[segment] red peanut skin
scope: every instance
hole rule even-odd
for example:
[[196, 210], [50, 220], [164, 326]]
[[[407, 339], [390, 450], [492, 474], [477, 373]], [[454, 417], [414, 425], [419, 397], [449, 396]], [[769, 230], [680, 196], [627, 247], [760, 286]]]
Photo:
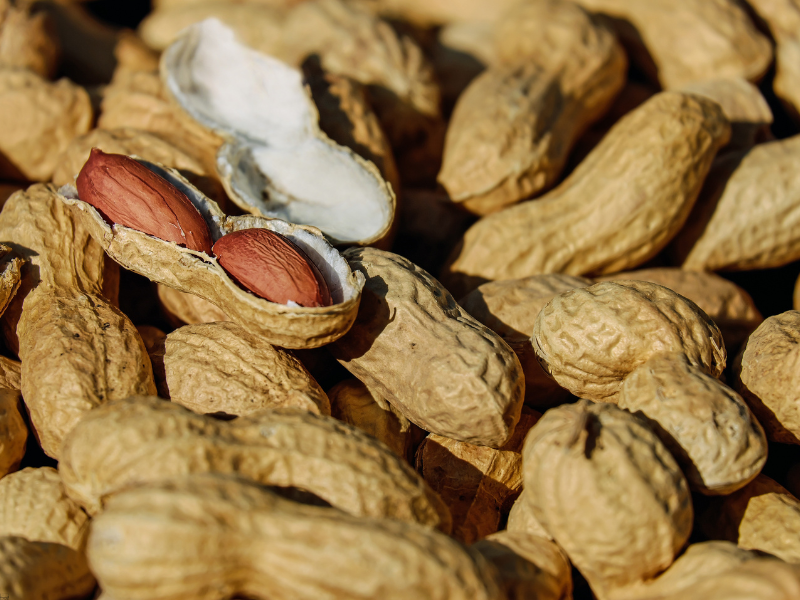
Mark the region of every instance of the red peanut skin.
[[239, 285], [259, 296], [273, 302], [284, 304], [292, 301], [304, 307], [330, 306], [331, 299], [327, 284], [318, 268], [308, 258], [303, 251], [287, 238], [266, 229], [245, 229], [225, 235], [214, 244], [213, 251], [219, 263]]
[[209, 230], [203, 218], [187, 196], [170, 183], [135, 160], [123, 155], [106, 153], [94, 147], [76, 180], [76, 185], [80, 199], [95, 207], [107, 222], [122, 225], [194, 250], [212, 254], [212, 242]]

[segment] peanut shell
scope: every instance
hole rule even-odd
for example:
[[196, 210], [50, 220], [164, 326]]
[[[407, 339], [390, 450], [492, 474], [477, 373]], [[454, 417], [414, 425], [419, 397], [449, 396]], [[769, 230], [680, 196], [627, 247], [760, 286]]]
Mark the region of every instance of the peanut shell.
[[367, 282], [359, 314], [349, 333], [331, 346], [331, 351], [343, 366], [417, 425], [429, 432], [473, 444], [499, 447], [508, 441], [518, 420], [524, 396], [524, 379], [518, 359], [502, 340], [463, 311], [444, 287], [429, 274], [401, 256], [370, 248], [353, 249], [344, 253], [352, 268], [365, 276]]
[[734, 387], [742, 396], [763, 426], [769, 441], [790, 444], [800, 444], [800, 397], [798, 397], [796, 380], [797, 374], [795, 367], [800, 346], [800, 311], [788, 311], [767, 318], [749, 338], [734, 362]]
[[497, 532], [502, 518], [507, 513], [522, 487], [522, 460], [521, 451], [525, 436], [541, 415], [528, 409], [523, 409], [520, 419], [510, 440], [498, 450], [470, 444], [431, 434], [423, 442], [417, 451], [416, 460], [417, 469], [448, 506], [453, 520], [453, 536], [464, 543], [470, 544]]
[[690, 535], [692, 524], [692, 504], [686, 481], [671, 455], [650, 429], [638, 418], [614, 406], [581, 401], [549, 410], [527, 436], [523, 452], [526, 501], [531, 503], [534, 514], [587, 580], [599, 599], [610, 597], [611, 590], [654, 576], [670, 565]]
[[173, 326], [178, 327], [187, 324], [206, 323], [230, 320], [220, 308], [203, 298], [168, 287], [162, 284], [157, 284], [158, 294], [163, 310], [167, 313], [167, 317]]
[[[474, 80], [458, 99], [447, 131], [442, 168], [437, 178], [453, 200], [476, 214], [489, 214], [523, 199], [540, 194], [556, 183], [574, 143], [595, 120], [602, 116], [624, 84], [627, 60], [613, 33], [592, 21], [584, 10], [568, 2], [536, 2], [525, 5], [526, 11], [517, 11], [508, 17], [517, 26], [520, 22], [540, 24], [541, 30], [505, 35], [501, 27], [496, 33], [499, 40], [537, 39], [537, 52], [514, 47], [498, 49], [500, 64], [492, 66]], [[538, 44], [554, 42], [545, 33], [555, 20], [569, 20], [571, 28], [581, 31], [571, 39], [558, 39], [567, 47], [543, 48]], [[514, 60], [503, 60], [508, 55], [515, 56]]]
[[60, 57], [60, 44], [52, 21], [48, 14], [39, 7], [34, 7], [32, 3], [15, 2], [11, 0], [0, 0], [0, 67], [27, 69], [45, 78], [52, 78], [56, 71]]
[[112, 258], [126, 268], [157, 282], [201, 297], [217, 305], [234, 321], [263, 337], [270, 343], [284, 347], [305, 348], [323, 345], [343, 335], [351, 325], [358, 309], [363, 278], [352, 273], [345, 260], [324, 239], [316, 229], [293, 225], [280, 220], [252, 216], [226, 217], [216, 203], [204, 196], [176, 172], [145, 161], [140, 162], [169, 181], [189, 197], [206, 221], [214, 242], [227, 233], [256, 227], [268, 229], [287, 237], [297, 244], [318, 267], [326, 279], [334, 304], [328, 307], [308, 308], [279, 305], [260, 298], [241, 288], [227, 275], [214, 258], [120, 225], [109, 226], [95, 209], [79, 199], [76, 190], [68, 185], [61, 188], [61, 197], [95, 239]]
[[60, 155], [74, 138], [88, 132], [92, 125], [93, 113], [89, 97], [86, 91], [64, 78], [52, 84], [32, 72], [5, 68], [0, 70], [0, 130], [3, 134], [0, 138], [0, 154], [4, 155], [0, 163], [0, 177], [33, 181], [48, 181], [58, 163]]
[[485, 283], [462, 298], [459, 303], [468, 313], [500, 336], [512, 349], [519, 359], [525, 375], [525, 403], [530, 406], [544, 408], [562, 403], [569, 397], [569, 393], [546, 374], [539, 363], [531, 343], [531, 335], [539, 312], [555, 295], [577, 288], [591, 285], [591, 280], [562, 274], [544, 274], [521, 279]]
[[0, 388], [0, 479], [10, 473], [17, 470], [25, 454], [28, 435], [28, 428], [22, 414], [22, 409], [19, 391], [10, 389]]
[[221, 322], [185, 326], [167, 335], [156, 352], [160, 357], [165, 373], [164, 388], [160, 395], [199, 414], [246, 416], [264, 408], [294, 407], [318, 414], [330, 414], [331, 410], [327, 396], [299, 361], [287, 351], [272, 346], [263, 339], [232, 322]]
[[499, 600], [503, 597], [492, 570], [478, 554], [464, 548], [446, 536], [416, 524], [380, 519], [356, 518], [331, 508], [304, 505], [280, 498], [277, 494], [249, 482], [216, 476], [191, 477], [139, 487], [119, 494], [110, 501], [107, 510], [94, 520], [86, 554], [104, 592], [113, 597], [148, 600], [172, 600], [201, 596], [210, 600], [242, 596], [262, 600], [276, 598], [319, 599], [421, 598], [460, 600]]
[[758, 145], [746, 152], [724, 157], [714, 169], [720, 174], [709, 178], [698, 202], [698, 207], [693, 217], [693, 227], [682, 233], [678, 240], [678, 258], [682, 260], [684, 269], [713, 271], [763, 269], [781, 266], [800, 258], [800, 218], [797, 214], [798, 194], [798, 176], [793, 168], [800, 153], [800, 135]]
[[559, 272], [574, 275], [599, 275], [630, 269], [654, 256], [679, 230], [688, 216], [716, 152], [729, 139], [730, 127], [717, 104], [702, 98], [674, 92], [664, 92], [653, 97], [619, 121], [588, 156], [563, 183], [536, 201], [526, 202], [481, 219], [468, 230], [448, 261], [443, 272], [443, 282], [453, 293], [462, 294], [488, 280], [515, 279], [542, 273]]
[[532, 506], [530, 502], [526, 500], [526, 493], [524, 489], [515, 501], [509, 513], [507, 523], [507, 530], [510, 532], [518, 532], [527, 534], [552, 540], [552, 537], [534, 515]]
[[684, 355], [660, 355], [652, 358], [628, 375], [621, 386], [617, 401], [619, 407], [644, 417], [651, 423], [653, 429], [681, 466], [691, 487], [706, 495], [725, 495], [743, 487], [760, 472], [767, 459], [767, 442], [763, 429], [738, 394], [699, 368], [689, 364]]
[[611, 401], [619, 392], [625, 377], [654, 356], [677, 353], [685, 354], [689, 363], [714, 377], [719, 377], [725, 367], [726, 353], [721, 334], [713, 321], [692, 302], [663, 286], [643, 281], [601, 282], [587, 288], [575, 289], [555, 297], [542, 309], [537, 318], [532, 337], [533, 347], [544, 369], [561, 385], [577, 396], [594, 400]]
[[701, 271], [688, 271], [672, 267], [655, 268], [624, 272], [600, 277], [597, 281], [636, 280], [652, 282], [668, 288], [694, 302], [720, 328], [726, 347], [733, 353], [764, 320], [749, 294], [737, 285], [715, 274]]
[[472, 545], [471, 548], [479, 552], [499, 571], [501, 583], [509, 600], [523, 600], [527, 598], [537, 598], [537, 600], [569, 600], [572, 596], [572, 585], [571, 566], [564, 552], [553, 542], [545, 538], [520, 532], [500, 531]]
[[27, 468], [0, 478], [0, 536], [18, 536], [33, 542], [45, 542], [62, 545], [83, 553], [86, 536], [89, 530], [89, 517], [74, 501], [67, 497], [65, 490], [57, 471], [53, 467]]
[[781, 485], [764, 475], [759, 475], [748, 485], [733, 494], [715, 500], [703, 517], [702, 526], [704, 533], [712, 537], [725, 539], [737, 544], [740, 548], [765, 552], [790, 563], [800, 563], [800, 501]]
[[61, 544], [31, 541], [15, 536], [2, 536], [0, 540], [0, 595], [12, 598], [22, 598], [64, 600], [87, 597], [96, 587], [96, 581], [89, 569], [86, 558], [83, 554]]
[[0, 387], [20, 391], [21, 364], [20, 362], [0, 355]]
[[[83, 420], [64, 445], [59, 471], [68, 494], [92, 514], [97, 513], [111, 495], [134, 485], [165, 480], [188, 473], [212, 473], [235, 474], [261, 484], [301, 488], [353, 515], [383, 517], [421, 523], [450, 531], [449, 513], [440, 499], [410, 467], [384, 445], [356, 429], [330, 418], [293, 409], [267, 410], [230, 421], [222, 421], [193, 413], [173, 403], [153, 397], [133, 397], [94, 411]], [[125, 459], [135, 450], [137, 461]]]
[[743, 6], [735, 0], [650, 0], [643, 2], [636, 0], [577, 0], [585, 9], [608, 16], [629, 49], [629, 53], [649, 75], [666, 89], [681, 87], [689, 83], [710, 79], [740, 77], [756, 83], [765, 73], [772, 62], [772, 49], [769, 40], [757, 30]]

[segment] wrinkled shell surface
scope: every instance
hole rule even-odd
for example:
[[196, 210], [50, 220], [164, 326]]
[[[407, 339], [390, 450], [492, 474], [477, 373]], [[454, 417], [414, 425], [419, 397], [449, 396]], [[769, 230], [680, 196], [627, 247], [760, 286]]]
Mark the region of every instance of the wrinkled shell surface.
[[736, 543], [743, 549], [756, 550], [768, 553], [790, 563], [800, 563], [800, 501], [778, 483], [764, 475], [760, 475], [748, 485], [735, 493], [720, 499], [713, 503], [703, 520], [703, 529], [706, 534]]
[[[570, 3], [538, 3], [526, 6], [528, 12], [538, 9], [534, 15], [525, 14], [520, 17], [543, 25], [560, 18], [574, 21], [572, 26], [583, 34], [562, 41], [571, 47], [559, 48], [553, 39], [548, 39], [556, 48], [540, 48], [538, 53], [505, 49], [517, 59], [492, 67], [477, 77], [459, 97], [448, 127], [442, 165], [438, 178], [452, 199], [476, 214], [488, 214], [552, 187], [560, 174], [574, 143], [592, 122], [602, 116], [624, 84], [627, 62], [623, 50], [609, 30], [591, 21], [585, 11]], [[527, 39], [541, 41], [542, 31], [531, 31], [524, 34], [505, 35], [506, 40]], [[503, 40], [501, 29], [496, 35]]]
[[787, 312], [767, 318], [750, 337], [734, 364], [735, 388], [742, 396], [765, 429], [768, 439], [775, 442], [800, 445], [800, 400], [797, 364], [800, 357], [800, 311]]
[[499, 337], [470, 317], [431, 275], [399, 255], [368, 248], [347, 250], [344, 254], [353, 269], [363, 274], [367, 281], [358, 318], [348, 334], [330, 348], [342, 365], [401, 412], [412, 422], [429, 432], [469, 443], [499, 447], [510, 438], [522, 407], [524, 388], [523, 374], [517, 357]]
[[554, 296], [567, 291], [592, 284], [591, 280], [563, 274], [543, 274], [521, 279], [485, 283], [461, 299], [459, 303], [469, 314], [499, 335], [514, 351], [519, 359], [525, 375], [525, 403], [534, 407], [547, 407], [562, 403], [570, 394], [545, 373], [538, 361], [531, 342], [531, 335], [539, 312]]
[[737, 285], [715, 274], [701, 271], [688, 271], [672, 267], [661, 267], [613, 274], [598, 278], [598, 281], [633, 280], [648, 281], [668, 288], [694, 302], [719, 327], [724, 339], [726, 348], [735, 350], [764, 320], [749, 294]]
[[[449, 514], [439, 498], [409, 466], [382, 444], [354, 428], [333, 419], [296, 410], [270, 410], [226, 422], [193, 413], [175, 404], [152, 397], [133, 397], [93, 411], [81, 422], [65, 444], [58, 469], [69, 495], [92, 513], [97, 513], [108, 496], [133, 485], [164, 480], [186, 473], [212, 473], [235, 474], [265, 485], [302, 488], [350, 514], [414, 521], [450, 530]], [[131, 452], [135, 452], [138, 460], [130, 461]]]
[[27, 441], [29, 432], [25, 421], [22, 415], [23, 409], [20, 397], [19, 390], [0, 388], [0, 477], [4, 477], [9, 473], [17, 470], [25, 454]]
[[757, 30], [743, 6], [735, 0], [633, 0], [576, 0], [586, 9], [612, 17], [619, 34], [631, 48], [631, 55], [638, 59], [642, 67], [661, 83], [664, 88], [677, 88], [692, 82], [718, 78], [732, 78], [739, 77], [756, 82], [764, 75], [772, 60], [772, 51], [770, 41]]
[[19, 391], [21, 387], [20, 382], [21, 362], [5, 357], [0, 357], [0, 387]]
[[461, 294], [488, 280], [514, 279], [542, 273], [559, 272], [575, 275], [597, 275], [631, 269], [652, 257], [670, 241], [686, 220], [717, 150], [729, 140], [730, 127], [717, 104], [709, 100], [674, 92], [664, 92], [655, 96], [620, 120], [562, 184], [536, 201], [526, 202], [481, 219], [467, 231], [444, 270], [443, 282], [454, 294]]
[[7, 0], [0, 0], [0, 67], [27, 69], [45, 78], [50, 78], [55, 74], [60, 56], [60, 45], [51, 19], [45, 11], [35, 10], [32, 4]]
[[161, 355], [165, 372], [166, 393], [160, 395], [197, 413], [244, 416], [264, 408], [294, 407], [318, 414], [330, 414], [330, 404], [325, 393], [297, 359], [288, 352], [270, 345], [262, 338], [231, 322], [221, 322], [186, 326], [167, 334]]
[[509, 511], [511, 504], [522, 488], [522, 460], [521, 451], [525, 436], [540, 417], [539, 413], [524, 408], [511, 440], [499, 449], [477, 446], [432, 434], [427, 437], [417, 451], [417, 469], [448, 506], [453, 518], [453, 535], [462, 542], [469, 544], [496, 532], [503, 515]]
[[363, 278], [352, 273], [345, 260], [323, 238], [316, 230], [255, 216], [226, 217], [216, 203], [204, 196], [175, 171], [142, 161], [148, 167], [184, 192], [204, 217], [214, 241], [229, 232], [256, 227], [265, 228], [285, 236], [299, 246], [321, 271], [327, 282], [334, 304], [328, 307], [306, 308], [274, 304], [242, 289], [230, 278], [212, 257], [119, 225], [109, 226], [95, 209], [78, 198], [75, 189], [70, 186], [61, 187], [62, 200], [69, 205], [94, 238], [112, 258], [126, 268], [157, 282], [201, 297], [221, 307], [229, 317], [249, 330], [266, 338], [268, 342], [285, 347], [315, 347], [326, 344], [344, 334], [356, 317]]
[[617, 398], [617, 405], [633, 413], [645, 417], [682, 467], [691, 487], [705, 494], [728, 494], [744, 486], [760, 472], [767, 459], [767, 441], [763, 430], [741, 397], [731, 389], [699, 368], [689, 364], [683, 355], [663, 355], [654, 357], [639, 367], [625, 378]]
[[534, 515], [531, 503], [526, 500], [526, 493], [523, 488], [522, 492], [515, 501], [508, 515], [507, 528], [508, 532], [520, 532], [548, 539], [552, 539], [552, 537]]
[[618, 392], [625, 377], [652, 357], [663, 354], [684, 353], [689, 363], [718, 378], [726, 364], [725, 346], [718, 328], [693, 302], [660, 285], [642, 281], [619, 282], [606, 282], [564, 293], [551, 300], [538, 315], [532, 338], [533, 347], [543, 366], [557, 382], [577, 396], [597, 400], [611, 400]]
[[525, 497], [532, 506], [534, 514], [585, 577], [599, 598], [607, 597], [609, 591], [653, 576], [669, 566], [688, 538], [692, 525], [692, 504], [686, 481], [671, 455], [654, 434], [641, 420], [611, 404], [595, 404], [584, 400], [549, 410], [529, 433], [523, 450]]
[[203, 298], [168, 287], [162, 284], [157, 284], [159, 300], [167, 313], [167, 317], [176, 319], [180, 322], [173, 323], [177, 327], [186, 324], [206, 323], [230, 320], [222, 309]]
[[500, 531], [472, 545], [472, 549], [476, 550], [498, 570], [503, 587], [509, 600], [523, 600], [527, 598], [535, 598], [539, 600], [569, 600], [572, 596], [572, 585], [571, 566], [564, 552], [553, 542], [545, 538], [525, 533], [505, 531]]
[[355, 518], [330, 508], [303, 505], [286, 500], [262, 487], [229, 478], [196, 476], [158, 485], [144, 486], [119, 494], [109, 502], [108, 510], [94, 520], [86, 554], [104, 592], [114, 597], [147, 600], [177, 600], [195, 596], [217, 600], [238, 596], [258, 599], [289, 598], [317, 600], [384, 598], [388, 599], [427, 598], [438, 600], [500, 600], [503, 596], [490, 569], [480, 557], [443, 535], [423, 526], [380, 519]]
[[49, 179], [57, 165], [61, 154], [75, 137], [87, 133], [92, 126], [93, 112], [87, 92], [67, 79], [52, 83], [27, 70], [0, 69], [0, 130], [3, 134], [0, 138], [0, 176], [35, 181], [45, 181]]
[[698, 202], [698, 207], [709, 206], [702, 211], [709, 214], [709, 218], [699, 217], [702, 229], [693, 245], [688, 246], [692, 236], [681, 244], [688, 250], [682, 268], [693, 270], [745, 270], [778, 267], [800, 258], [800, 177], [794, 167], [800, 155], [800, 135], [758, 145], [748, 152], [727, 157], [718, 168], [726, 172], [732, 170], [730, 177], [711, 177]]
[[20, 536], [30, 541], [49, 542], [63, 545], [82, 552], [89, 524], [89, 518], [79, 505], [67, 496], [57, 471], [51, 467], [29, 468], [6, 476], [0, 479], [0, 536]]

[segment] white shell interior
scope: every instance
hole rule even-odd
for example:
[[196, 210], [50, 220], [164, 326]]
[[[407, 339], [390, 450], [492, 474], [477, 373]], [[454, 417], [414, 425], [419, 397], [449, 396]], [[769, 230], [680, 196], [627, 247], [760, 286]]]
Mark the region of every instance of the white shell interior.
[[217, 168], [230, 194], [258, 213], [296, 223], [316, 226], [337, 242], [350, 243], [376, 239], [388, 229], [393, 216], [394, 195], [375, 167], [348, 149], [332, 142], [319, 130], [317, 110], [304, 87], [301, 72], [275, 59], [248, 48], [238, 42], [233, 31], [215, 19], [209, 19], [186, 29], [178, 40], [169, 47], [162, 60], [164, 77], [170, 92], [187, 112], [206, 126], [225, 135], [230, 141], [221, 148], [217, 157]]
[[[346, 259], [321, 236], [281, 220], [256, 217], [226, 217], [214, 202], [209, 199], [182, 177], [171, 170], [140, 159], [136, 159], [142, 164], [180, 189], [188, 197], [204, 218], [209, 228], [213, 242], [230, 232], [257, 227], [266, 228], [288, 238], [303, 250], [308, 257], [320, 270], [328, 285], [333, 305], [352, 299], [358, 294], [360, 287], [349, 282], [350, 269]], [[76, 187], [72, 184], [66, 184], [57, 191], [67, 200], [80, 200]], [[81, 203], [80, 208], [94, 213], [96, 218], [106, 223], [98, 212], [89, 204]], [[209, 257], [202, 253], [187, 250], [218, 266], [223, 271], [213, 256]], [[356, 273], [356, 280], [363, 279], [362, 273]], [[124, 226], [114, 224], [113, 229]]]

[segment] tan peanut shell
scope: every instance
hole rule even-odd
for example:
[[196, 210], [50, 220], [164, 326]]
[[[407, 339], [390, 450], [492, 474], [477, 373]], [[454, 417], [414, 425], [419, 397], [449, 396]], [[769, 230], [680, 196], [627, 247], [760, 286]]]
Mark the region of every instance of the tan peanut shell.
[[537, 318], [532, 337], [533, 347], [544, 369], [561, 385], [577, 396], [595, 400], [609, 401], [619, 392], [624, 378], [651, 358], [663, 354], [681, 353], [686, 355], [689, 364], [699, 368], [713, 377], [719, 377], [726, 365], [726, 351], [719, 328], [693, 302], [660, 285], [643, 281], [601, 282], [589, 287], [572, 290], [555, 297], [542, 309]]
[[[223, 141], [219, 136], [200, 125], [171, 100], [157, 72], [136, 71], [118, 73], [105, 91], [97, 126], [101, 129], [114, 131], [119, 129], [130, 128], [151, 133], [168, 142], [202, 165], [207, 173], [216, 173], [216, 154]], [[146, 154], [141, 154], [144, 158], [149, 159]], [[173, 167], [181, 169], [180, 164]]]
[[3, 156], [0, 166], [0, 177], [37, 181], [48, 181], [57, 165], [60, 155], [66, 148], [73, 138], [88, 132], [92, 125], [93, 113], [89, 97], [85, 90], [64, 78], [52, 84], [29, 70], [0, 69], [0, 130], [3, 134], [0, 138], [0, 152]]
[[503, 597], [492, 570], [480, 556], [442, 534], [416, 524], [380, 519], [356, 518], [334, 509], [304, 505], [281, 498], [267, 489], [245, 481], [215, 476], [193, 476], [125, 491], [111, 499], [106, 511], [94, 520], [86, 552], [103, 592], [116, 598], [170, 600], [197, 597], [221, 600], [239, 595], [261, 600], [278, 598], [313, 599], [429, 598], [459, 600], [499, 600]]
[[740, 396], [731, 389], [698, 367], [690, 365], [683, 354], [655, 356], [628, 375], [623, 381], [616, 403], [619, 407], [644, 417], [653, 425], [653, 429], [681, 466], [691, 487], [707, 495], [729, 494], [744, 486], [760, 472], [767, 459], [767, 441], [763, 429]]
[[669, 566], [688, 538], [692, 525], [692, 504], [686, 481], [674, 459], [653, 432], [638, 418], [614, 406], [581, 400], [577, 403], [549, 409], [527, 436], [523, 451], [524, 481], [527, 502], [531, 503], [534, 514], [587, 580], [599, 599], [608, 598], [611, 590], [654, 576]]
[[352, 378], [340, 382], [328, 391], [330, 402], [330, 414], [337, 419], [359, 428], [385, 444], [399, 456], [405, 457], [412, 440], [411, 423], [398, 411], [378, 395], [373, 393], [359, 380]]
[[20, 382], [21, 364], [20, 362], [0, 355], [0, 387], [19, 391], [21, 388]]
[[773, 60], [770, 41], [757, 30], [743, 6], [734, 0], [650, 0], [643, 2], [636, 0], [576, 0], [586, 9], [610, 17], [623, 41], [630, 47], [630, 52], [645, 70], [665, 88], [677, 88], [692, 82], [718, 78], [740, 77], [756, 83], [764, 74]]
[[507, 530], [510, 532], [519, 532], [553, 540], [551, 536], [533, 514], [533, 509], [531, 502], [527, 501], [525, 489], [524, 488], [515, 501], [509, 513], [507, 523]]
[[774, 119], [766, 100], [755, 85], [742, 78], [717, 79], [703, 80], [683, 86], [682, 91], [706, 97], [718, 103], [721, 107], [732, 128], [731, 140], [725, 150], [750, 148], [757, 143], [772, 139], [770, 128]]
[[64, 437], [86, 413], [106, 402], [126, 397], [132, 394], [155, 394], [156, 390], [150, 360], [136, 329], [129, 319], [102, 296], [41, 284], [26, 297], [18, 328], [20, 347], [22, 393], [30, 415], [31, 423], [42, 449], [51, 457], [57, 458]]
[[733, 353], [761, 323], [763, 318], [749, 294], [739, 286], [715, 274], [701, 271], [688, 271], [673, 267], [659, 267], [608, 275], [598, 278], [598, 281], [637, 280], [652, 282], [668, 288], [694, 302], [720, 328], [726, 347]]
[[636, 600], [730, 600], [735, 597], [750, 600], [792, 600], [800, 596], [800, 566], [792, 564], [788, 564], [769, 556], [748, 561], [729, 571], [701, 579], [690, 587], [673, 594], [660, 594], [654, 597], [639, 598]]
[[416, 467], [434, 491], [438, 493], [449, 508], [453, 521], [453, 536], [464, 543], [470, 544], [497, 532], [502, 518], [510, 509], [512, 503], [522, 488], [522, 446], [527, 433], [540, 417], [540, 413], [524, 408], [511, 440], [498, 449], [474, 445], [431, 434], [421, 443], [416, 456]]
[[716, 499], [703, 516], [702, 527], [704, 533], [714, 538], [723, 539], [736, 543], [740, 548], [765, 552], [791, 563], [800, 563], [800, 501], [782, 486], [767, 476], [761, 474], [748, 485], [731, 495]]
[[0, 315], [2, 315], [8, 307], [20, 287], [21, 277], [21, 273], [23, 266], [23, 260], [12, 251], [11, 247], [5, 244], [0, 243]]
[[749, 338], [734, 362], [734, 387], [740, 393], [762, 425], [770, 441], [788, 444], [800, 444], [800, 395], [797, 390], [797, 357], [800, 352], [800, 312], [792, 310], [767, 318]]
[[76, 502], [67, 497], [65, 490], [57, 471], [53, 467], [27, 468], [0, 478], [0, 536], [19, 536], [31, 541], [45, 542], [63, 545], [82, 553], [89, 528], [89, 517]]
[[197, 158], [155, 134], [142, 130], [125, 127], [118, 129], [95, 129], [85, 135], [74, 139], [63, 153], [52, 177], [52, 182], [59, 186], [74, 182], [77, 175], [89, 157], [91, 149], [96, 147], [108, 153], [140, 156], [145, 160], [158, 163], [177, 170], [206, 195], [215, 200], [224, 197], [224, 191], [214, 171], [209, 172], [206, 166]]
[[691, 270], [746, 270], [778, 267], [800, 258], [800, 222], [796, 213], [799, 178], [794, 167], [800, 154], [800, 135], [758, 145], [746, 152], [724, 157], [715, 168], [698, 201], [698, 207], [693, 217], [694, 227], [682, 233], [677, 241], [679, 257], [683, 259], [683, 268]]
[[[92, 513], [97, 513], [109, 496], [127, 487], [162, 480], [189, 473], [213, 473], [236, 474], [262, 484], [301, 488], [352, 514], [414, 521], [450, 531], [450, 517], [442, 501], [408, 465], [385, 446], [357, 429], [330, 418], [293, 409], [268, 410], [231, 421], [222, 421], [193, 413], [173, 403], [153, 397], [133, 397], [94, 411], [83, 420], [65, 444], [59, 464], [59, 472], [69, 495]], [[125, 459], [132, 452], [136, 453], [137, 461]]]
[[157, 284], [159, 299], [168, 319], [176, 328], [186, 324], [206, 323], [230, 320], [221, 308], [203, 298], [168, 287], [162, 284]]
[[55, 74], [60, 57], [60, 46], [53, 22], [47, 12], [32, 4], [16, 2], [9, 0], [0, 0], [0, 67], [27, 69], [45, 78], [50, 78]]
[[161, 359], [165, 374], [165, 389], [160, 390], [160, 395], [199, 414], [245, 416], [264, 408], [293, 407], [319, 414], [330, 414], [330, 403], [325, 393], [298, 360], [287, 351], [272, 346], [262, 338], [247, 331], [243, 326], [230, 322], [219, 322], [184, 326], [170, 333], [164, 339], [162, 349], [155, 352]]
[[509, 600], [524, 600], [529, 597], [539, 600], [570, 600], [572, 596], [572, 585], [571, 566], [564, 552], [553, 542], [545, 538], [521, 532], [499, 531], [472, 545], [472, 549], [477, 551], [499, 571], [501, 584]]
[[669, 242], [686, 220], [717, 150], [729, 140], [730, 126], [716, 103], [702, 98], [675, 92], [664, 92], [656, 95], [620, 120], [563, 183], [539, 199], [517, 205], [480, 220], [468, 230], [443, 271], [443, 282], [454, 294], [461, 294], [488, 280], [514, 279], [542, 273], [559, 272], [574, 275], [599, 275], [630, 269], [651, 258]]
[[749, 0], [748, 5], [766, 24], [776, 43], [775, 54], [775, 75], [773, 86], [775, 93], [790, 113], [796, 119], [800, 118], [800, 59], [800, 12], [800, 8], [794, 0]]
[[690, 590], [696, 584], [704, 579], [722, 574], [738, 568], [747, 562], [760, 557], [756, 553], [740, 548], [731, 542], [716, 540], [690, 544], [679, 558], [665, 571], [654, 578], [633, 584], [625, 588], [614, 590], [611, 596], [614, 600], [640, 600], [644, 598], [660, 598]]
[[25, 454], [27, 441], [29, 433], [28, 428], [22, 414], [23, 410], [19, 390], [0, 388], [0, 479], [10, 473], [17, 470]]
[[238, 286], [219, 265], [214, 258], [120, 225], [109, 226], [94, 208], [79, 199], [75, 190], [68, 185], [60, 189], [61, 197], [108, 255], [123, 266], [152, 280], [201, 297], [221, 307], [230, 318], [274, 344], [285, 347], [304, 348], [321, 346], [343, 335], [356, 317], [363, 278], [352, 273], [346, 262], [324, 239], [316, 229], [297, 226], [280, 220], [254, 216], [226, 217], [215, 202], [207, 198], [176, 172], [145, 161], [140, 162], [169, 181], [189, 197], [206, 221], [214, 241], [228, 233], [254, 227], [267, 229], [285, 236], [301, 247], [326, 278], [334, 304], [328, 307], [306, 308], [275, 304], [254, 295]]
[[553, 273], [537, 275], [521, 279], [485, 283], [462, 298], [459, 303], [470, 315], [499, 335], [514, 351], [519, 359], [525, 375], [525, 404], [535, 407], [548, 407], [562, 403], [569, 397], [569, 393], [544, 372], [536, 357], [530, 340], [538, 313], [556, 295], [577, 288], [591, 285], [591, 280], [585, 278]]
[[45, 542], [32, 541], [16, 536], [0, 536], [0, 596], [17, 599], [68, 600], [87, 597], [96, 587], [95, 577], [90, 571], [84, 554], [61, 544]]
[[518, 3], [514, 0], [499, 0], [495, 2], [485, 2], [481, 0], [443, 0], [436, 2], [428, 2], [424, 0], [372, 0], [371, 3], [379, 14], [411, 22], [420, 26], [442, 25], [454, 22], [464, 21], [469, 22], [492, 21], [496, 19], [511, 7]]
[[429, 432], [472, 444], [500, 447], [509, 439], [519, 418], [524, 392], [523, 374], [516, 355], [498, 336], [470, 317], [436, 279], [400, 255], [369, 248], [354, 249], [344, 253], [352, 268], [366, 278], [362, 305], [355, 323], [348, 334], [333, 344], [330, 349], [342, 365], [414, 423]]
[[[555, 184], [573, 145], [593, 121], [602, 116], [624, 84], [627, 62], [625, 55], [615, 36], [606, 28], [594, 23], [582, 8], [567, 2], [536, 2], [525, 6], [529, 14], [520, 15], [518, 20], [550, 25], [551, 21], [559, 18], [574, 21], [571, 26], [583, 33], [565, 41], [569, 48], [539, 49], [540, 54], [515, 48], [505, 49], [508, 54], [516, 55], [516, 59], [492, 66], [476, 78], [459, 97], [447, 130], [442, 167], [437, 179], [444, 187], [452, 200], [479, 215], [489, 214], [522, 200], [539, 194]], [[500, 29], [498, 39], [514, 40], [526, 39], [526, 35], [504, 35]], [[542, 40], [542, 32], [527, 32], [530, 40]]]

